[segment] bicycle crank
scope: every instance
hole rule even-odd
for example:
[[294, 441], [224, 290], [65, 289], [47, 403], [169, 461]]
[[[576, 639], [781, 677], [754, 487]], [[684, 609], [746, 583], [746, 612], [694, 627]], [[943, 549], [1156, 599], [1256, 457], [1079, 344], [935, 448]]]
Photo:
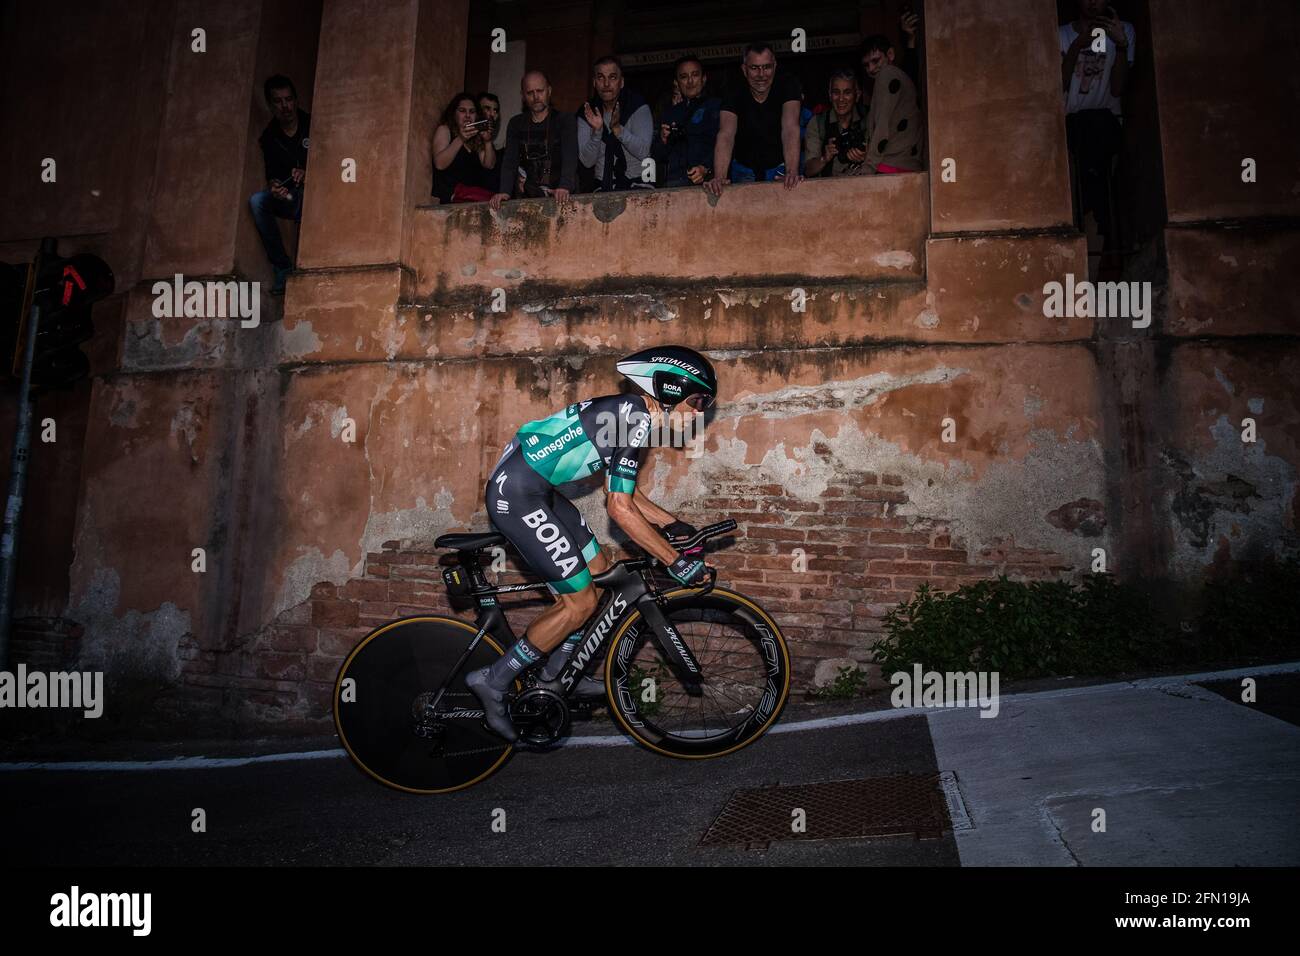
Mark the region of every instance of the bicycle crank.
[[571, 721], [570, 708], [563, 698], [554, 692], [543, 688], [535, 687], [521, 692], [510, 704], [509, 712], [521, 741], [537, 747], [548, 747], [567, 734]]

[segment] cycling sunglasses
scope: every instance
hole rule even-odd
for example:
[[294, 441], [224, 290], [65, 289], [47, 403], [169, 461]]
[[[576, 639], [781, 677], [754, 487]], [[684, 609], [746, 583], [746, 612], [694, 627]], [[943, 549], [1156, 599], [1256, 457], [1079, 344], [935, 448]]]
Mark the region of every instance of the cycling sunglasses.
[[704, 411], [711, 407], [714, 403], [714, 397], [704, 393], [695, 393], [685, 398], [683, 403], [698, 411]]

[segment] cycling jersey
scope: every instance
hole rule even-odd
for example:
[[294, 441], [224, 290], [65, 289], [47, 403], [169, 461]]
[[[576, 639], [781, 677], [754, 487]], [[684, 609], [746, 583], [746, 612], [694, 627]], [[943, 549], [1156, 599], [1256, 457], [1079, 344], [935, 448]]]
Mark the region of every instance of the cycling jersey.
[[651, 423], [644, 397], [637, 395], [612, 395], [572, 404], [547, 418], [527, 423], [519, 429], [515, 438], [528, 465], [552, 485], [578, 480], [608, 467], [608, 491], [633, 493], [641, 460], [649, 440]]
[[556, 485], [582, 479], [607, 468], [607, 490], [633, 494], [644, 454], [650, 440], [651, 420], [644, 398], [638, 395], [613, 395], [575, 403], [549, 417], [524, 424], [504, 450], [486, 486], [485, 501], [492, 525], [503, 534], [556, 594], [580, 591], [591, 583], [587, 563], [599, 553], [597, 542], [574, 505], [554, 489]]

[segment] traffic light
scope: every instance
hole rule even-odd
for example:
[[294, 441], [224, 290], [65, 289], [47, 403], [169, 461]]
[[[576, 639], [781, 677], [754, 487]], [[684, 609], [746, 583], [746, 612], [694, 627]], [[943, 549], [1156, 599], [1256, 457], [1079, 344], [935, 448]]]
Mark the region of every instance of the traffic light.
[[[115, 284], [113, 272], [101, 258], [87, 253], [66, 258], [48, 254], [41, 257], [32, 292], [32, 301], [41, 308], [31, 380], [34, 386], [51, 388], [69, 386], [89, 374], [89, 360], [78, 347], [94, 335], [91, 313], [93, 304], [111, 294]], [[24, 343], [21, 336], [15, 354], [15, 360], [21, 362], [21, 347]]]

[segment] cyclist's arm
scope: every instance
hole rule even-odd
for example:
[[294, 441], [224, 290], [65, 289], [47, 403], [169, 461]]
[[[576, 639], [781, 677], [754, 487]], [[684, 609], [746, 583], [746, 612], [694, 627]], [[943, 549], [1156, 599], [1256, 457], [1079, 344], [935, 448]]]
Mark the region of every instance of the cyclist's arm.
[[650, 508], [667, 515], [637, 491], [637, 485], [642, 464], [645, 458], [652, 424], [650, 417], [644, 410], [636, 414], [629, 413], [627, 421], [628, 439], [623, 447], [613, 449], [609, 461], [607, 476], [607, 510], [611, 517], [641, 548], [667, 564], [671, 564], [678, 556], [676, 550], [671, 547], [651, 524], [639, 506], [638, 497], [645, 501]]
[[677, 551], [664, 539], [646, 519], [636, 502], [633, 494], [619, 491], [610, 491], [607, 497], [607, 506], [609, 514], [624, 532], [628, 534], [637, 545], [666, 564], [672, 564], [678, 557]]
[[633, 494], [633, 502], [649, 523], [663, 528], [676, 521], [676, 517], [656, 504], [641, 492], [638, 487]]

